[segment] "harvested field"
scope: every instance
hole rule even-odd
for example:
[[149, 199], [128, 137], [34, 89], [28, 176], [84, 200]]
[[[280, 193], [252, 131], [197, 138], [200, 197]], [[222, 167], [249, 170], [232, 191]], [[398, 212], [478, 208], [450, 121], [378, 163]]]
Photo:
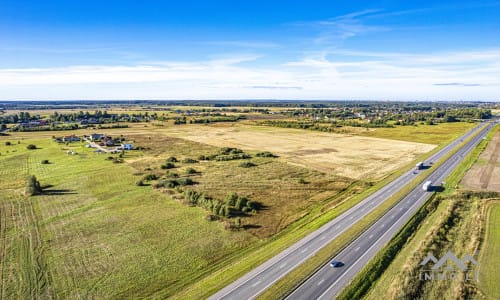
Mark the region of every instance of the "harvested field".
[[485, 150], [481, 155], [476, 163], [466, 174], [461, 182], [464, 187], [475, 190], [484, 190], [500, 192], [500, 132], [497, 131]]
[[291, 163], [320, 171], [326, 173], [333, 173], [340, 176], [356, 179], [364, 178], [379, 179], [388, 173], [398, 169], [412, 161], [418, 156], [433, 149], [434, 145], [418, 143], [348, 135], [308, 131], [304, 130], [254, 126], [248, 126], [237, 124], [218, 124], [216, 125], [184, 126], [165, 128], [162, 132], [166, 134], [219, 147], [225, 146], [236, 147], [248, 150], [265, 151], [270, 151], [281, 156]]

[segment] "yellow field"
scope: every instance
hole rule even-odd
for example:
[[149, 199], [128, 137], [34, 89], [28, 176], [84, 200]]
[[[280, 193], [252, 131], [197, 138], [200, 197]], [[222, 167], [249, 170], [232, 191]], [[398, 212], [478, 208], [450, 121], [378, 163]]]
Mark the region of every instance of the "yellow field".
[[252, 126], [247, 126], [239, 124], [219, 124], [215, 125], [196, 125], [172, 127], [166, 128], [160, 131], [165, 134], [215, 146], [231, 146], [249, 150], [270, 151], [279, 155], [291, 163], [321, 171], [355, 179], [365, 178], [378, 179], [390, 172], [398, 169], [412, 161], [419, 155], [431, 150], [436, 146], [427, 144], [382, 139], [376, 138], [317, 132], [294, 129]]

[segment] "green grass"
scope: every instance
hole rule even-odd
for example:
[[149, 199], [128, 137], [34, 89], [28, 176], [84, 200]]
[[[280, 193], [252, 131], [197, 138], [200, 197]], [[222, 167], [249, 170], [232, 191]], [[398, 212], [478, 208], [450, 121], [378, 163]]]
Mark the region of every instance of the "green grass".
[[488, 299], [500, 299], [500, 290], [498, 287], [498, 283], [500, 280], [500, 274], [498, 271], [498, 261], [500, 261], [500, 202], [496, 201], [494, 202], [490, 202], [487, 207], [488, 210], [487, 215], [487, 225], [484, 244], [479, 261], [480, 268], [479, 281], [479, 285], [478, 283], [480, 293]]
[[442, 123], [435, 125], [400, 126], [397, 126], [393, 128], [378, 128], [371, 130], [361, 131], [359, 135], [381, 138], [398, 140], [442, 145], [447, 143], [463, 134], [463, 132], [471, 129], [478, 124], [474, 123], [456, 122], [458, 123]]
[[[8, 146], [9, 154], [2, 143], [0, 151], [0, 185], [3, 194], [0, 200], [1, 222], [1, 293], [3, 298], [35, 298], [40, 297], [87, 298], [150, 297], [161, 291], [163, 295], [172, 293], [178, 284], [191, 281], [194, 274], [220, 260], [226, 255], [255, 242], [256, 238], [246, 232], [233, 232], [225, 230], [222, 223], [204, 221], [204, 210], [184, 206], [169, 197], [150, 188], [135, 187], [136, 178], [128, 164], [114, 164], [104, 159], [105, 155], [97, 155], [75, 143], [75, 148], [80, 155], [68, 156], [62, 148], [66, 148], [47, 140], [29, 140], [41, 149], [26, 151], [27, 140], [20, 145]], [[26, 174], [35, 174], [43, 185], [53, 185], [41, 196], [27, 197], [22, 194]], [[40, 163], [46, 157], [52, 162], [48, 166]], [[52, 191], [58, 190], [64, 194], [48, 194]]]

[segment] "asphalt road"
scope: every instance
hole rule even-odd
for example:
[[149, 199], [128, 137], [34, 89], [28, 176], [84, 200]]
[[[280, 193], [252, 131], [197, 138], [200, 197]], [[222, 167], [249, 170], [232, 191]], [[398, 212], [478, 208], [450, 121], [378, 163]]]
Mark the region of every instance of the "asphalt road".
[[[418, 174], [414, 170], [410, 170], [359, 203], [336, 218], [310, 234], [269, 260], [210, 297], [207, 299], [233, 299], [237, 300], [244, 299], [253, 299], [273, 284], [316, 253], [325, 246], [340, 235], [407, 184]], [[483, 124], [481, 124], [470, 131], [463, 136], [457, 139], [427, 159], [426, 164], [437, 161], [458, 145], [465, 139], [474, 133], [478, 131]], [[332, 284], [324, 281], [318, 286], [316, 282], [314, 283], [315, 287], [323, 286], [317, 294], [320, 295]], [[302, 288], [299, 288], [290, 296], [297, 300], [296, 293], [302, 293]], [[348, 264], [339, 271], [353, 270]], [[354, 252], [364, 253], [361, 248]], [[399, 220], [399, 218], [393, 217], [393, 221]], [[300, 299], [313, 299], [308, 297], [304, 298], [300, 297]], [[345, 274], [342, 278], [349, 278]], [[384, 227], [388, 228], [388, 222]], [[336, 282], [332, 278], [331, 283]], [[319, 284], [322, 278], [317, 281]], [[336, 269], [332, 271], [338, 273]], [[330, 278], [330, 274], [326, 277]], [[374, 236], [372, 241], [375, 241]]]
[[[324, 266], [287, 297], [287, 299], [333, 299], [375, 255], [402, 227], [421, 206], [431, 196], [432, 192], [424, 191], [421, 184], [414, 189], [404, 198], [360, 236], [350, 244], [334, 258], [345, 264], [341, 267], [334, 268], [327, 264]], [[444, 163], [430, 174], [422, 183], [429, 180], [438, 185], [447, 178], [449, 174], [453, 171], [462, 160], [465, 155], [477, 146], [477, 145], [490, 129], [492, 125], [485, 129], [464, 146]]]

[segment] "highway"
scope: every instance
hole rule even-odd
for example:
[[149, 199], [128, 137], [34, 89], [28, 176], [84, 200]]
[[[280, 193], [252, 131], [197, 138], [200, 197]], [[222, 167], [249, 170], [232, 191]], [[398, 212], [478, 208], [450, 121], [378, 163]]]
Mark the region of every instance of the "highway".
[[[207, 299], [253, 299], [276, 282], [332, 241], [401, 189], [417, 175], [414, 170], [410, 170], [357, 204], [336, 218], [297, 242], [291, 246], [210, 297]], [[322, 268], [318, 274], [322, 273], [323, 277], [312, 276], [311, 280], [318, 280], [311, 283], [318, 292], [314, 294], [319, 296], [325, 293], [325, 297], [337, 293], [329, 288], [332, 284], [339, 280], [343, 282], [352, 278], [351, 273], [357, 271], [348, 264], [349, 258], [346, 253], [342, 258], [346, 266], [337, 270]], [[457, 139], [427, 159], [426, 163], [434, 162], [438, 160], [470, 136], [480, 130], [484, 123], [482, 123], [461, 137]], [[307, 296], [303, 298], [301, 293], [307, 293], [302, 286], [289, 296], [293, 299], [314, 299]], [[353, 252], [361, 254], [365, 252], [376, 253], [375, 247], [369, 249], [360, 244], [359, 249], [354, 248]], [[411, 212], [406, 213], [418, 205], [414, 204], [399, 212], [405, 216], [411, 216]], [[390, 220], [397, 222], [401, 217], [388, 215]], [[378, 239], [374, 234], [370, 241], [370, 246]], [[387, 223], [383, 228], [398, 228]], [[366, 255], [361, 259], [372, 257], [372, 255]], [[324, 278], [329, 279], [322, 282], [318, 284]], [[354, 255], [352, 262], [356, 262]], [[311, 284], [309, 280], [304, 284]], [[419, 197], [415, 202], [421, 201]], [[340, 272], [343, 274], [334, 275]], [[443, 165], [440, 170], [444, 169]], [[403, 201], [400, 203], [408, 203]]]
[[[342, 262], [345, 266], [334, 268], [327, 264], [322, 267], [318, 271], [287, 297], [287, 299], [333, 299], [375, 255], [393, 237], [432, 194], [432, 192], [424, 191], [421, 183], [392, 208], [381, 218], [371, 226], [366, 231], [333, 258]], [[438, 168], [431, 173], [422, 183], [429, 180], [438, 185], [447, 178], [450, 173], [455, 169], [462, 160], [464, 156], [477, 146], [493, 125], [489, 125]]]

